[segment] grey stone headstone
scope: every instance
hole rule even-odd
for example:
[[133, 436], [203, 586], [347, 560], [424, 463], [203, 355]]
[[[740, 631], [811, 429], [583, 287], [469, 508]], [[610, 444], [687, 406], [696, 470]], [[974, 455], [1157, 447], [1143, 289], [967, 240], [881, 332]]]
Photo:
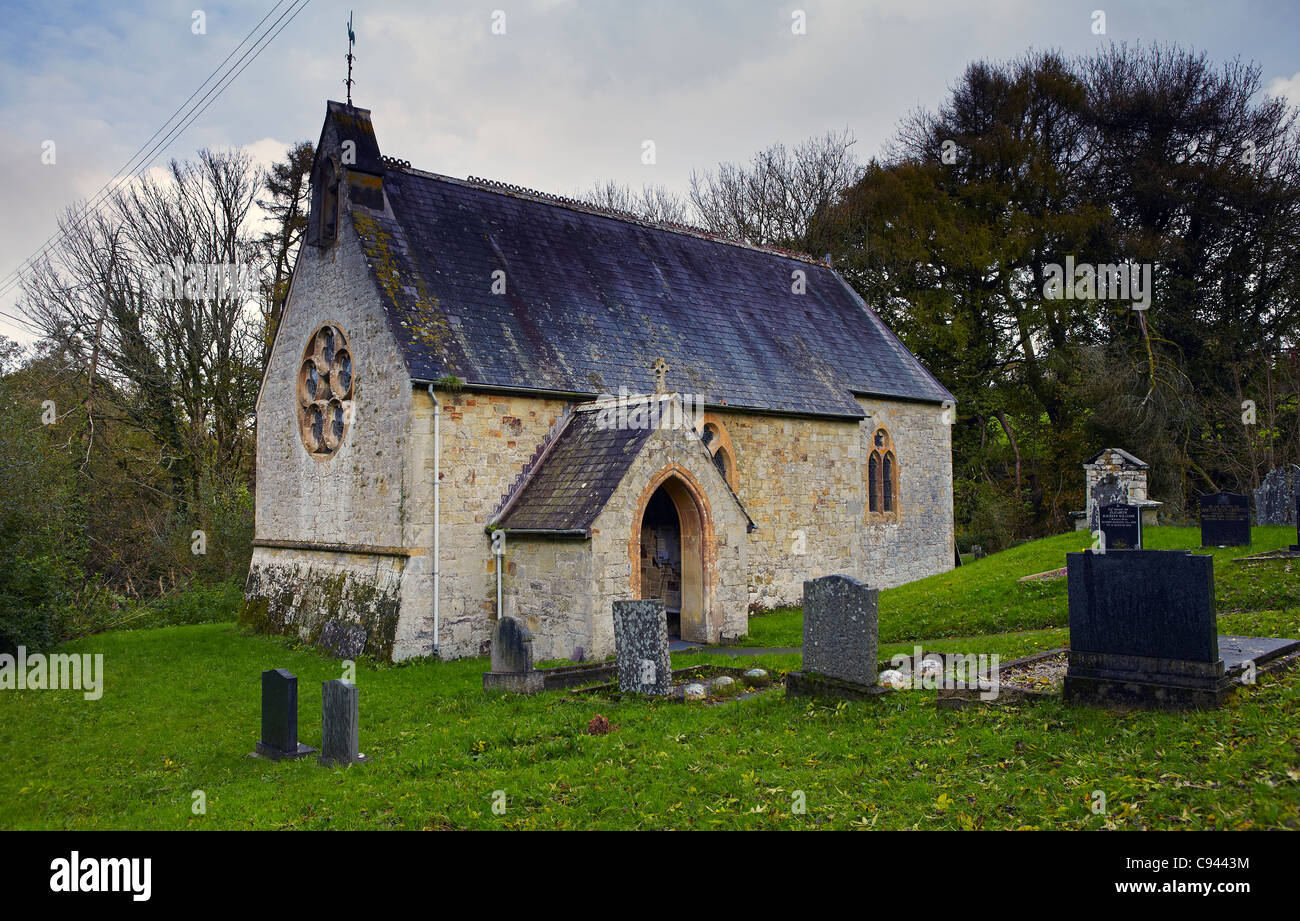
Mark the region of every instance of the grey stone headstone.
[[1289, 548], [1290, 550], [1300, 552], [1300, 494], [1296, 494], [1295, 507], [1294, 511], [1297, 530], [1297, 542]]
[[1248, 546], [1251, 542], [1250, 507], [1248, 495], [1225, 492], [1220, 492], [1200, 497], [1200, 523], [1203, 547], [1230, 546]]
[[493, 673], [510, 673], [529, 672], [533, 671], [532, 639], [530, 630], [512, 617], [502, 616], [494, 626], [491, 639], [491, 668]]
[[878, 630], [878, 591], [849, 576], [831, 575], [803, 582], [803, 666], [805, 671], [866, 686], [875, 686], [877, 676]]
[[1105, 506], [1116, 504], [1127, 504], [1129, 500], [1129, 495], [1127, 486], [1121, 483], [1115, 474], [1107, 474], [1096, 483], [1092, 490], [1088, 511], [1089, 515], [1089, 529], [1094, 532], [1100, 530], [1100, 509]]
[[341, 617], [336, 617], [326, 622], [322, 629], [319, 645], [330, 654], [343, 659], [356, 659], [364, 653], [367, 640], [367, 632], [363, 626]]
[[296, 676], [284, 669], [264, 670], [261, 679], [261, 739], [256, 745], [256, 754], [275, 760], [295, 758], [312, 753], [316, 750], [299, 743], [297, 721], [298, 701]]
[[321, 765], [351, 764], [371, 760], [359, 753], [359, 689], [354, 685], [339, 679], [323, 682], [322, 701], [322, 751], [318, 760]]
[[1255, 500], [1257, 523], [1261, 525], [1283, 525], [1293, 523], [1297, 514], [1295, 510], [1297, 500], [1300, 496], [1300, 466], [1289, 464], [1270, 471], [1254, 494]]
[[663, 601], [658, 599], [629, 601], [614, 601], [612, 605], [619, 683], [620, 691], [657, 695], [667, 695], [671, 692], [672, 680], [666, 613]]

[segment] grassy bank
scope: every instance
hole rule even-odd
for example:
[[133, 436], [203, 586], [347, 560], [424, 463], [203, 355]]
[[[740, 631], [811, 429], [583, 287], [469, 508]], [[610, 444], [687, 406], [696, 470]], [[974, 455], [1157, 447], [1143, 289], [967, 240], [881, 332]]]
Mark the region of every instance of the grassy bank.
[[[97, 702], [70, 691], [0, 691], [0, 827], [7, 828], [1071, 828], [1296, 828], [1300, 811], [1300, 681], [1294, 672], [1245, 689], [1223, 710], [1207, 713], [1117, 713], [1050, 702], [1020, 709], [938, 710], [931, 692], [905, 691], [868, 703], [809, 702], [771, 693], [718, 706], [546, 694], [528, 698], [484, 694], [485, 659], [359, 667], [362, 749], [375, 763], [344, 769], [320, 769], [313, 760], [274, 764], [249, 757], [259, 730], [259, 672], [282, 666], [300, 676], [300, 735], [311, 746], [320, 743], [320, 682], [340, 676], [340, 663], [277, 638], [242, 636], [231, 623], [101, 633], [67, 645], [62, 651], [103, 654], [106, 689]], [[928, 649], [1015, 656], [1065, 643], [1062, 582], [1025, 589], [1013, 577], [1053, 567], [1080, 539], [1066, 534], [882, 595], [883, 656], [906, 650], [917, 640]], [[1223, 632], [1300, 636], [1300, 573], [1231, 565], [1230, 553], [1216, 554]], [[799, 655], [740, 657], [677, 655], [677, 664], [712, 661], [782, 670], [799, 666]], [[587, 724], [599, 712], [618, 728], [607, 735], [588, 735]], [[1090, 808], [1094, 790], [1105, 792], [1109, 813], [1097, 816]], [[206, 795], [206, 815], [192, 812], [195, 790]], [[495, 790], [505, 794], [505, 815], [491, 811]], [[1173, 529], [1160, 529], [1159, 542], [1186, 536]], [[921, 626], [904, 626], [909, 605]], [[793, 810], [801, 792], [807, 813]]]
[[[1068, 616], [1065, 579], [1019, 583], [1020, 577], [1065, 566], [1065, 554], [1089, 547], [1087, 535], [1079, 531], [1026, 544], [943, 573], [879, 593], [880, 638], [882, 643], [911, 641], [919, 638], [960, 637], [1067, 626]], [[1183, 549], [1206, 553], [1214, 557], [1216, 597], [1219, 615], [1300, 607], [1300, 576], [1286, 572], [1284, 567], [1235, 564], [1232, 559], [1289, 546], [1296, 540], [1293, 527], [1271, 526], [1252, 528], [1252, 547], [1200, 550], [1200, 528], [1151, 527], [1143, 533], [1148, 549]], [[787, 608], [751, 618], [749, 634], [740, 644], [755, 647], [799, 646], [802, 642], [802, 616], [798, 608]]]

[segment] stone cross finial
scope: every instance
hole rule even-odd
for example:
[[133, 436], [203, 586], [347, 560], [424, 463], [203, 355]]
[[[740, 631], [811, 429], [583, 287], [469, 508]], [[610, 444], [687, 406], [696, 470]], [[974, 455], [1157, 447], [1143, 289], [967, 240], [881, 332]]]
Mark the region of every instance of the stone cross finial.
[[667, 392], [666, 377], [670, 367], [661, 356], [656, 361], [653, 367], [656, 376], [655, 393], [660, 394]]

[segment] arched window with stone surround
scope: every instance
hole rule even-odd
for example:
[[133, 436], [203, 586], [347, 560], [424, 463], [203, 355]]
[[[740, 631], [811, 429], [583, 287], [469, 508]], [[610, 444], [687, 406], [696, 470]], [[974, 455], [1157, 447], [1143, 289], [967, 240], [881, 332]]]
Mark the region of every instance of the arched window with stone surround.
[[711, 413], [704, 415], [700, 437], [713, 459], [715, 465], [733, 490], [737, 489], [737, 467], [735, 450], [728, 432], [723, 422]]
[[894, 456], [892, 452], [887, 452], [883, 458], [882, 492], [883, 496], [882, 509], [886, 513], [894, 511], [893, 481], [894, 461]]
[[899, 519], [898, 464], [895, 449], [888, 431], [881, 426], [873, 434], [867, 464], [867, 511], [869, 519], [882, 520], [895, 520]]

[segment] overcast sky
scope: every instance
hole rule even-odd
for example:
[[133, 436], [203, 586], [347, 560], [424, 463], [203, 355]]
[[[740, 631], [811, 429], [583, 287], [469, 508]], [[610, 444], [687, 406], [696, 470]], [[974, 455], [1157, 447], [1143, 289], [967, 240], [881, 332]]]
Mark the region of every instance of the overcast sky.
[[[344, 99], [346, 23], [351, 9], [357, 34], [354, 102], [371, 109], [381, 151], [424, 169], [462, 177], [470, 174], [569, 195], [604, 179], [685, 189], [690, 170], [746, 158], [759, 147], [847, 127], [856, 135], [861, 160], [876, 154], [901, 118], [918, 106], [934, 108], [971, 60], [1012, 58], [1032, 48], [1083, 54], [1106, 42], [1179, 42], [1223, 60], [1238, 56], [1261, 65], [1265, 87], [1300, 104], [1300, 4], [1281, 2], [1083, 2], [866, 0], [681, 0], [495, 0], [485, 3], [385, 0], [312, 0], [190, 128], [157, 153], [154, 163], [189, 156], [200, 147], [246, 146], [267, 163], [293, 141], [318, 138], [326, 98]], [[271, 9], [275, 0], [5, 3], [0, 38], [0, 167], [3, 171], [0, 273], [6, 276], [54, 232], [59, 211], [100, 189]], [[643, 141], [655, 141], [657, 163], [642, 163]], [[0, 332], [30, 342], [12, 323], [0, 316]], [[806, 34], [792, 32], [794, 10], [806, 15]], [[1105, 13], [1105, 35], [1094, 34], [1094, 10]], [[13, 314], [16, 294], [0, 297], [0, 310]], [[205, 31], [195, 35], [195, 10], [201, 10]], [[41, 162], [51, 140], [55, 163]]]

